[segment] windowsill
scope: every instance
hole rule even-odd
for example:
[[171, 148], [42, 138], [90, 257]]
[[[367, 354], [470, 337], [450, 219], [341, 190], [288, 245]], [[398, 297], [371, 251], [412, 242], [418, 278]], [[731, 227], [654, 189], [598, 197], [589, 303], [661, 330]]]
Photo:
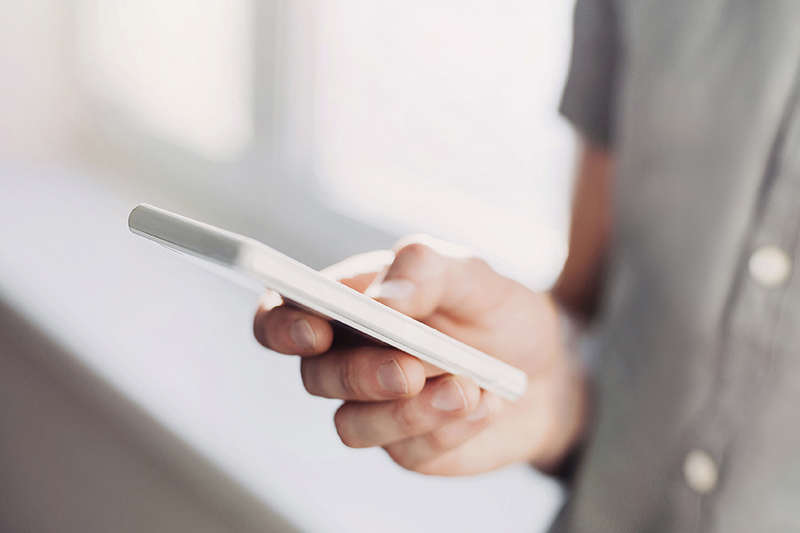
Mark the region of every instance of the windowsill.
[[[480, 476], [456, 479], [423, 477], [398, 468], [379, 450], [350, 450], [339, 442], [331, 420], [337, 403], [308, 396], [300, 383], [297, 360], [264, 351], [252, 338], [251, 323], [257, 296], [128, 232], [126, 223], [129, 210], [141, 200], [120, 197], [79, 173], [0, 164], [0, 195], [5, 206], [0, 212], [0, 298], [76, 360], [72, 360], [158, 423], [149, 427], [185, 444], [257, 499], [274, 508], [305, 531], [535, 531], [545, 528], [562, 500], [558, 486], [523, 465]], [[64, 365], [59, 360], [41, 357], [43, 364]], [[120, 414], [119, 424], [131, 423]]]

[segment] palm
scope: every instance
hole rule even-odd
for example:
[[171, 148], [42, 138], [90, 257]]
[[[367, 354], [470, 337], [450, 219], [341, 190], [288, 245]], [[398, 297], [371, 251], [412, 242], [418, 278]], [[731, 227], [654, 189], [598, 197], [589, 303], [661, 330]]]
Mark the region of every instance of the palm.
[[[414, 470], [433, 475], [462, 475], [487, 471], [518, 460], [531, 461], [540, 456], [550, 437], [549, 432], [553, 415], [550, 380], [542, 380], [543, 376], [550, 374], [552, 362], [557, 354], [558, 344], [554, 338], [558, 331], [554, 308], [547, 297], [536, 294], [519, 284], [493, 273], [483, 272], [490, 286], [478, 292], [472, 288], [458, 295], [460, 302], [447, 308], [435, 307], [431, 312], [413, 317], [459, 340], [522, 369], [529, 375], [530, 383], [527, 393], [515, 402], [504, 402], [501, 413], [493, 423], [458, 446], [415, 466]], [[365, 273], [353, 273], [341, 279], [342, 283], [362, 292], [383, 274], [374, 271]], [[426, 376], [433, 377], [442, 374], [441, 370], [426, 364]], [[392, 453], [392, 446], [386, 446], [387, 452]]]

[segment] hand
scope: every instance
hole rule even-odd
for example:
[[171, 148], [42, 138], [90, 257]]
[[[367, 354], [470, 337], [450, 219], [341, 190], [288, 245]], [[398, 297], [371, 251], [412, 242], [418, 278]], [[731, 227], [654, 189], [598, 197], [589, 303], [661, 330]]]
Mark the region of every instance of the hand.
[[536, 293], [500, 275], [479, 259], [449, 256], [417, 242], [400, 242], [390, 266], [341, 274], [348, 269], [348, 261], [335, 267], [341, 282], [474, 347], [524, 370], [529, 375], [529, 391], [514, 403], [478, 388], [469, 378], [451, 375], [393, 348], [374, 345], [336, 346], [332, 327], [326, 320], [281, 303], [273, 292], [257, 311], [254, 330], [257, 338], [264, 346], [281, 353], [300, 355], [303, 382], [310, 394], [345, 400], [335, 415], [336, 428], [344, 444], [354, 447], [382, 446], [399, 465], [425, 474], [452, 475], [479, 473], [516, 461], [528, 461], [545, 470], [555, 467], [581, 437], [585, 421], [586, 390], [583, 370], [564, 352], [556, 306], [548, 294]]

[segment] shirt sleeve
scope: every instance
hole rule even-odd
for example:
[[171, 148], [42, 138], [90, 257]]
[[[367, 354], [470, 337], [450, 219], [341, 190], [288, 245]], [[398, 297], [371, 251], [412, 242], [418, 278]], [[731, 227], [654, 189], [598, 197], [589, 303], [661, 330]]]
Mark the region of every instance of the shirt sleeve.
[[615, 74], [618, 69], [620, 45], [618, 31], [618, 24], [612, 0], [577, 0], [574, 15], [574, 26], [573, 45], [569, 72], [559, 110], [577, 129], [591, 141], [601, 146], [610, 147], [614, 142], [613, 114], [616, 80]]

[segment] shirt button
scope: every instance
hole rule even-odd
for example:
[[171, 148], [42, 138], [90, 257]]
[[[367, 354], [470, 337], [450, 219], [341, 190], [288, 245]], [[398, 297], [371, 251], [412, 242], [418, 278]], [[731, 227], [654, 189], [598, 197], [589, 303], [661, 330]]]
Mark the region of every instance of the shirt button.
[[792, 266], [792, 261], [785, 251], [778, 247], [769, 245], [758, 248], [751, 256], [748, 265], [750, 274], [754, 280], [764, 287], [768, 288], [772, 288], [782, 284], [788, 279]]
[[716, 485], [718, 476], [718, 468], [714, 461], [708, 453], [699, 449], [694, 449], [687, 454], [683, 467], [683, 472], [685, 480], [691, 489], [698, 494], [705, 494], [713, 490]]

